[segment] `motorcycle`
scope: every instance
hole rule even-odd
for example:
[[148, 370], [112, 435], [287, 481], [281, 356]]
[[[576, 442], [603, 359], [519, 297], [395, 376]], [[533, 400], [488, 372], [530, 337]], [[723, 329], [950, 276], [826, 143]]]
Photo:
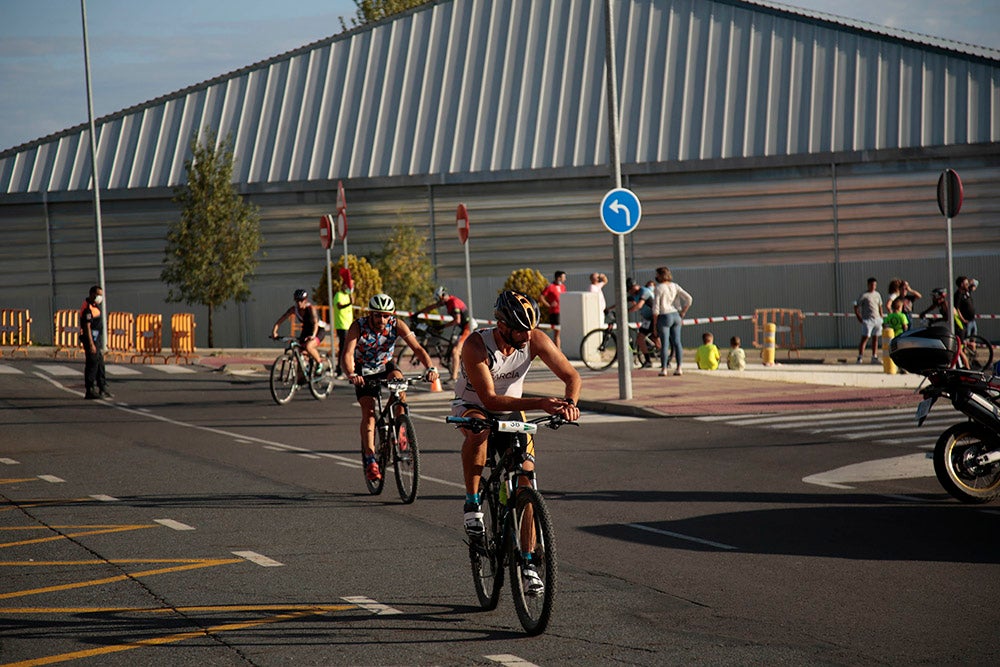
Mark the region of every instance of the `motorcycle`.
[[937, 440], [933, 457], [935, 474], [942, 487], [952, 496], [965, 503], [986, 503], [1000, 496], [1000, 376], [987, 372], [950, 368], [953, 357], [957, 352], [957, 343], [945, 327], [931, 327], [895, 337], [890, 345], [890, 356], [896, 364], [905, 370], [925, 375], [927, 385], [920, 389], [924, 399], [918, 406], [916, 416], [918, 425], [922, 425], [937, 399], [947, 397], [956, 409], [968, 417], [967, 421], [956, 424], [945, 430]]

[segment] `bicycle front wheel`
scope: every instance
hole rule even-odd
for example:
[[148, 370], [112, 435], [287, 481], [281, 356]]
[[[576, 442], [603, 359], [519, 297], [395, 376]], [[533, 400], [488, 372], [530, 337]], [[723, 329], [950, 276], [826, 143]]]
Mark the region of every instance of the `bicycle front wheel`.
[[298, 387], [297, 382], [298, 368], [294, 355], [290, 351], [278, 357], [272, 366], [270, 374], [270, 392], [274, 401], [281, 406], [291, 400]]
[[[545, 631], [549, 621], [556, 593], [557, 565], [553, 529], [542, 497], [534, 488], [522, 487], [517, 490], [514, 502], [512, 526], [513, 535], [510, 559], [510, 582], [515, 608], [522, 626], [529, 635], [536, 635]], [[530, 562], [544, 585], [541, 590], [527, 590], [522, 570]]]
[[502, 554], [502, 533], [500, 529], [501, 509], [497, 492], [498, 488], [495, 483], [487, 488], [480, 488], [483, 492], [483, 501], [481, 505], [485, 531], [483, 542], [479, 544], [470, 544], [470, 553], [472, 572], [477, 597], [483, 610], [493, 610], [497, 607], [504, 577]]
[[991, 343], [981, 336], [974, 335], [966, 339], [964, 350], [971, 370], [982, 371], [990, 368], [993, 360], [993, 349]]
[[401, 499], [404, 504], [412, 503], [416, 499], [419, 482], [419, 452], [416, 434], [410, 417], [405, 414], [397, 418], [393, 444], [394, 468], [397, 487]]
[[586, 366], [592, 370], [599, 371], [609, 368], [617, 360], [617, 338], [615, 333], [604, 329], [594, 329], [583, 338], [580, 345], [580, 356]]
[[333, 366], [329, 356], [323, 357], [324, 368], [323, 372], [317, 375], [311, 375], [309, 386], [310, 392], [315, 399], [322, 400], [329, 396], [333, 392], [334, 382]]

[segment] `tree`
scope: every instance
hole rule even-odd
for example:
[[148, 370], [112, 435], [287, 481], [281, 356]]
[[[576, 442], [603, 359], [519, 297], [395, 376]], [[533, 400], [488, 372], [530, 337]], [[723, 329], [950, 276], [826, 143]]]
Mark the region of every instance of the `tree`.
[[545, 305], [541, 303], [539, 298], [542, 291], [547, 287], [548, 283], [544, 277], [538, 270], [530, 268], [524, 268], [513, 271], [508, 277], [503, 286], [502, 290], [515, 290], [523, 293], [535, 299], [539, 304], [541, 315], [543, 321], [548, 321], [548, 310]]
[[353, 0], [357, 8], [354, 16], [350, 17], [349, 21], [345, 22], [344, 17], [339, 17], [340, 22], [343, 29], [354, 28], [378, 21], [426, 3], [428, 0]]
[[384, 239], [381, 252], [377, 255], [375, 263], [383, 280], [383, 290], [393, 298], [398, 308], [409, 310], [422, 307], [431, 299], [434, 288], [433, 279], [433, 266], [429, 260], [426, 248], [427, 238], [419, 234], [411, 223], [401, 222], [394, 227], [392, 233]]
[[[353, 298], [355, 306], [365, 310], [372, 295], [383, 292], [383, 281], [377, 268], [373, 267], [365, 257], [358, 257], [349, 253], [348, 264], [354, 284]], [[327, 305], [327, 280], [326, 271], [324, 270], [313, 300], [316, 305]], [[343, 283], [338, 272], [343, 266], [343, 257], [341, 256], [336, 263], [331, 262], [331, 269], [334, 293], [338, 291]]]
[[199, 144], [197, 135], [192, 137], [190, 158], [184, 161], [188, 182], [176, 189], [174, 201], [181, 205], [181, 218], [169, 227], [161, 280], [172, 286], [168, 292], [167, 301], [208, 306], [208, 347], [214, 347], [213, 315], [215, 309], [230, 300], [246, 301], [250, 294], [249, 281], [258, 263], [257, 255], [263, 242], [260, 230], [259, 210], [240, 196], [233, 183], [233, 155], [230, 136], [219, 142], [214, 131], [207, 127], [203, 133], [203, 143]]

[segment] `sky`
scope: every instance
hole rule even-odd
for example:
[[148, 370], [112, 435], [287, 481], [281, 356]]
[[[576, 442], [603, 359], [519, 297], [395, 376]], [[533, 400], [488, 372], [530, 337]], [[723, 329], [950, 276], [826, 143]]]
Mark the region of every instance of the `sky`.
[[[95, 119], [341, 32], [340, 17], [352, 17], [357, 7], [352, 0], [293, 0], [281, 3], [270, 0], [172, 0], [166, 3], [143, 0], [87, 0], [86, 7]], [[76, 0], [0, 0], [0, 131], [0, 151], [88, 121], [80, 2]], [[787, 4], [1000, 50], [1000, 0], [783, 0]]]

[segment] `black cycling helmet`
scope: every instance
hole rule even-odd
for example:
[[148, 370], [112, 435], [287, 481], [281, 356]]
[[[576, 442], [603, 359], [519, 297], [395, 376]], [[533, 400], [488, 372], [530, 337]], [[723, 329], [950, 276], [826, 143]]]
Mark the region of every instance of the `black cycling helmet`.
[[948, 292], [946, 288], [939, 287], [932, 290], [932, 297], [942, 297], [947, 296]]
[[293, 294], [293, 297], [296, 302], [303, 300], [308, 299], [308, 291], [304, 289], [296, 289]]
[[498, 297], [495, 304], [495, 319], [506, 324], [510, 328], [523, 331], [529, 331], [537, 327], [539, 323], [540, 315], [538, 306], [532, 298], [520, 292], [512, 290], [504, 290]]

